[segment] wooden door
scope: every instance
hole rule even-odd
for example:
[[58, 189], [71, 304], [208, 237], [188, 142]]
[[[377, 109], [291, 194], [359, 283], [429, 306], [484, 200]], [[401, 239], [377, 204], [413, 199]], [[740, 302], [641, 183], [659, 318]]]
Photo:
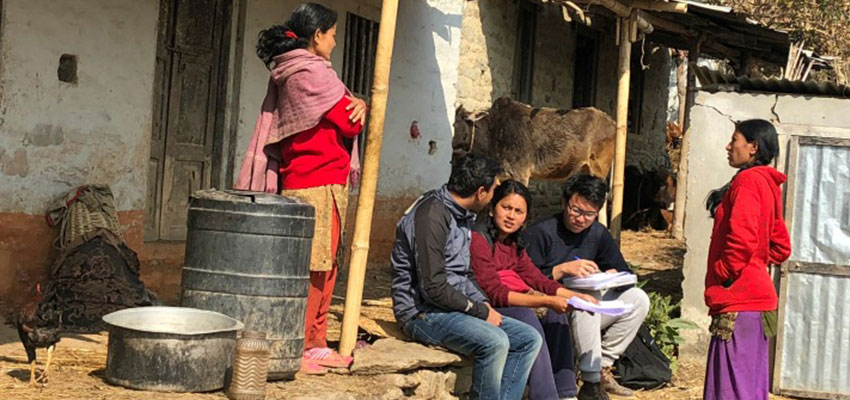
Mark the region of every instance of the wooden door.
[[216, 119], [220, 116], [219, 97], [221, 97], [223, 44], [226, 10], [229, 5], [227, 0], [161, 0], [157, 58], [152, 142], [149, 168], [147, 217], [145, 240], [184, 240], [186, 233], [186, 221], [189, 197], [194, 190], [211, 187]]

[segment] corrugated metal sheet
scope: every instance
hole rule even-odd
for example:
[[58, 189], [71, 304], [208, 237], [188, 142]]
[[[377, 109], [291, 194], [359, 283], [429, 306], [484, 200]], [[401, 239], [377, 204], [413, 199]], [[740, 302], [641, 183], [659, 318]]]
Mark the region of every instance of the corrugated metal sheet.
[[798, 165], [796, 175], [792, 235], [793, 260], [829, 264], [848, 265], [850, 258], [850, 147], [816, 146], [800, 146], [798, 153]]
[[[781, 360], [779, 382], [779, 389], [813, 393], [840, 394], [850, 396], [850, 293], [850, 277], [799, 272], [789, 272], [784, 282], [784, 307], [779, 311], [783, 313]], [[802, 145], [797, 152], [797, 164], [794, 179], [794, 205], [791, 237], [793, 253], [792, 260], [837, 265], [848, 265], [850, 258], [850, 161], [850, 147]]]
[[819, 275], [803, 273], [790, 273], [787, 280], [788, 288], [788, 297], [784, 309], [785, 314], [780, 384], [782, 389], [816, 392], [837, 393], [850, 395], [850, 302], [846, 301], [850, 288], [850, 277]]
[[731, 86], [742, 91], [750, 91], [780, 93], [800, 94], [850, 98], [850, 87], [829, 82], [801, 81], [792, 81], [785, 79], [753, 79], [746, 77], [738, 77], [734, 75], [721, 73], [702, 66], [697, 66], [694, 71], [702, 87], [707, 90], [715, 90], [720, 89], [722, 85]]

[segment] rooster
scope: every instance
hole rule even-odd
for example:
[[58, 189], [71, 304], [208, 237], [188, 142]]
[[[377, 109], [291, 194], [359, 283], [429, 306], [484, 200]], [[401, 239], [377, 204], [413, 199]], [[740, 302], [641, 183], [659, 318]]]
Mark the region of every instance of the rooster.
[[[36, 285], [36, 295], [20, 309], [15, 318], [15, 325], [21, 341], [25, 349], [30, 367], [30, 384], [34, 385], [40, 381], [46, 383], [54, 349], [56, 344], [60, 340], [61, 324], [61, 316], [56, 312], [45, 307], [40, 285]], [[36, 348], [44, 348], [47, 347], [47, 360], [43, 371], [40, 377], [36, 378]]]

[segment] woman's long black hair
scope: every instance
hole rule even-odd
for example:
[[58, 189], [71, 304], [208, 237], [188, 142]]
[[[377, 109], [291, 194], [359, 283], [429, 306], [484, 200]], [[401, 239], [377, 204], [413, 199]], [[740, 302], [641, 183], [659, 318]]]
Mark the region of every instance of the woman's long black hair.
[[[779, 145], [777, 132], [773, 124], [768, 121], [761, 119], [751, 119], [737, 123], [735, 129], [743, 135], [747, 142], [757, 144], [757, 149], [753, 164], [741, 168], [738, 173], [750, 167], [768, 165], [779, 155]], [[711, 213], [712, 219], [715, 215], [716, 209], [721, 202], [724, 195], [729, 188], [734, 176], [732, 180], [719, 189], [712, 190], [709, 194], [706, 203], [706, 208]]]
[[[292, 50], [307, 48], [317, 30], [324, 33], [335, 25], [337, 21], [337, 12], [317, 3], [303, 3], [294, 10], [288, 21], [283, 24], [273, 26], [260, 32], [256, 48], [257, 56], [263, 61], [266, 66], [270, 65], [274, 57]], [[289, 31], [294, 32], [294, 38], [287, 35]]]
[[[532, 205], [532, 198], [530, 190], [520, 182], [513, 179], [502, 182], [495, 190], [490, 205], [492, 211], [502, 199], [511, 194], [516, 194], [522, 197], [525, 201], [527, 206], [526, 215], [529, 215]], [[486, 225], [486, 230], [484, 233], [488, 235], [491, 243], [497, 242], [500, 234], [493, 217], [488, 217]], [[523, 227], [507, 237], [507, 241], [516, 243], [517, 247], [517, 256], [521, 255], [526, 246], [526, 244], [521, 235]]]

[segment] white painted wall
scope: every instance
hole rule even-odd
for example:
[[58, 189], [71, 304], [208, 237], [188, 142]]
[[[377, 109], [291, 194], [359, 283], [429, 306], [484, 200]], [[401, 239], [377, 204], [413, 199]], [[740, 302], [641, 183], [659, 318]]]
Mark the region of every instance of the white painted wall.
[[725, 148], [734, 130], [734, 122], [754, 118], [766, 119], [774, 123], [779, 134], [780, 154], [776, 166], [781, 172], [786, 170], [787, 145], [792, 135], [850, 137], [850, 116], [847, 111], [850, 104], [848, 100], [790, 95], [736, 93], [721, 92], [717, 93], [699, 92], [691, 112], [691, 150], [688, 156], [689, 171], [686, 194], [685, 237], [687, 248], [684, 264], [684, 271], [682, 316], [701, 325], [705, 329], [682, 331], [688, 342], [679, 349], [684, 357], [703, 357], [707, 350], [709, 319], [703, 296], [707, 257], [713, 222], [705, 208], [705, 199], [711, 190], [721, 187], [731, 179], [736, 171], [727, 164]]
[[[441, 184], [448, 176], [451, 151], [451, 125], [454, 116], [460, 36], [461, 13], [464, 0], [401, 0], [399, 7], [381, 164], [378, 192], [382, 196], [412, 195]], [[254, 48], [259, 31], [272, 25], [284, 22], [300, 1], [248, 0], [244, 34], [239, 113], [234, 180], [240, 166], [267, 86], [268, 72], [256, 56]], [[366, 1], [348, 1], [339, 0], [322, 3], [338, 11], [340, 18], [337, 29], [337, 47], [332, 56], [332, 62], [337, 72], [341, 73], [344, 48], [345, 14], [351, 12], [376, 21], [380, 20], [380, 2], [376, 0]], [[409, 130], [411, 121], [417, 121], [422, 135], [418, 140], [410, 139]], [[434, 141], [437, 149], [433, 155], [429, 155], [429, 141]]]
[[[149, 155], [158, 2], [129, 0], [5, 0], [2, 24], [0, 62], [0, 194], [0, 211], [42, 214], [51, 202], [71, 188], [85, 183], [106, 183], [112, 187], [119, 210], [140, 210], [144, 208], [147, 167]], [[66, 53], [78, 56], [78, 84], [59, 82], [57, 72], [60, 56]]]

